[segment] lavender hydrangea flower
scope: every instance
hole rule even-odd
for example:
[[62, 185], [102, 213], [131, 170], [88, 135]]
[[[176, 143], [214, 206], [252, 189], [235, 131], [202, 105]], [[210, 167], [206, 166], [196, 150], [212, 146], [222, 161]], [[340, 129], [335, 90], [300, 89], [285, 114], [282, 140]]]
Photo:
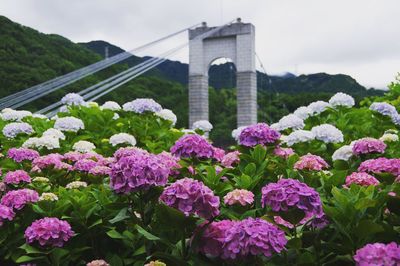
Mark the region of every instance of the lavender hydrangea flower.
[[187, 216], [194, 214], [204, 218], [209, 219], [218, 215], [219, 213], [219, 209], [220, 201], [219, 197], [213, 195], [213, 191], [201, 182], [190, 178], [183, 178], [170, 185], [169, 187], [165, 188], [163, 192], [160, 197], [160, 201], [164, 202], [168, 206], [175, 208], [183, 212]]
[[387, 244], [379, 243], [367, 244], [362, 248], [357, 250], [357, 251], [353, 258], [356, 262], [356, 266], [373, 266], [378, 265], [387, 266], [391, 265], [395, 266], [396, 265], [400, 265], [400, 246], [394, 242]]
[[55, 124], [54, 123], [54, 128], [60, 130], [60, 131], [73, 132], [77, 132], [81, 129], [83, 129], [85, 128], [84, 124], [82, 120], [74, 117], [63, 117], [61, 118], [57, 118]]
[[353, 97], [347, 94], [340, 92], [339, 92], [330, 98], [329, 102], [330, 106], [334, 107], [341, 106], [347, 107], [351, 107], [355, 105], [355, 101]]
[[50, 217], [46, 217], [35, 221], [25, 230], [25, 236], [27, 243], [31, 244], [37, 241], [42, 246], [63, 247], [66, 242], [74, 235], [74, 231], [72, 231], [70, 224], [66, 221], [61, 220], [57, 218]]
[[9, 220], [7, 221], [12, 221], [14, 219], [15, 215], [13, 209], [7, 206], [3, 205], [0, 204], [0, 228], [3, 225], [4, 221]]
[[322, 141], [326, 143], [338, 143], [343, 142], [344, 138], [343, 133], [338, 129], [332, 125], [328, 124], [321, 124], [323, 125], [316, 126], [311, 129], [311, 131], [315, 136], [316, 139]]
[[316, 216], [321, 217], [323, 213], [321, 200], [319, 194], [312, 188], [301, 182], [297, 180], [291, 179], [281, 179], [276, 183], [270, 183], [262, 188], [262, 198], [261, 202], [263, 207], [267, 205], [271, 207], [273, 211], [277, 212], [290, 210], [294, 208], [301, 210], [306, 214], [311, 214]]
[[244, 258], [251, 255], [255, 256], [261, 254], [267, 257], [271, 257], [275, 253], [279, 253], [284, 249], [287, 242], [284, 231], [283, 231], [274, 225], [262, 219], [247, 218], [247, 219], [232, 224], [232, 226], [228, 227], [226, 231], [223, 246], [222, 258], [227, 259], [231, 259]]
[[14, 122], [6, 125], [4, 127], [2, 131], [3, 135], [8, 138], [11, 139], [13, 139], [18, 136], [17, 135], [21, 134], [25, 134], [29, 135], [33, 133], [34, 133], [34, 131], [31, 125], [27, 123], [23, 122]]
[[191, 135], [186, 135], [177, 140], [175, 144], [171, 148], [171, 153], [176, 156], [185, 158], [189, 157], [204, 158], [214, 158], [214, 147], [205, 139], [203, 137], [196, 134], [189, 134]]
[[110, 185], [112, 189], [118, 193], [127, 193], [137, 191], [143, 189], [147, 189], [151, 186], [163, 186], [166, 184], [170, 171], [169, 164], [164, 162], [163, 157], [147, 153], [137, 153], [133, 155], [120, 158], [112, 167], [110, 178]]
[[29, 189], [21, 189], [17, 190], [12, 190], [6, 193], [1, 199], [1, 204], [8, 207], [19, 210], [23, 208], [26, 204], [36, 202], [39, 200], [39, 195], [36, 191]]
[[32, 116], [32, 113], [28, 111], [20, 110], [15, 110], [11, 109], [7, 110], [8, 109], [3, 109], [3, 110], [0, 114], [0, 118], [5, 121], [18, 121], [18, 122], [22, 121], [23, 118], [27, 117]]
[[7, 157], [8, 157], [19, 163], [25, 160], [31, 161], [34, 159], [39, 157], [40, 156], [38, 152], [34, 150], [25, 148], [10, 148], [7, 153]]
[[384, 153], [386, 148], [386, 144], [381, 140], [376, 139], [372, 138], [364, 138], [354, 142], [352, 150], [355, 155], [367, 154], [374, 153]]
[[152, 99], [146, 98], [139, 98], [124, 104], [123, 106], [123, 110], [126, 111], [130, 111], [141, 114], [145, 112], [151, 112], [156, 113], [161, 111], [162, 109], [161, 105]]
[[329, 103], [322, 101], [315, 101], [317, 102], [313, 102], [307, 106], [308, 108], [312, 110], [312, 116], [317, 115], [323, 112], [329, 107], [330, 107]]
[[263, 123], [259, 123], [245, 128], [241, 131], [239, 138], [239, 143], [244, 146], [251, 147], [255, 146], [259, 144], [264, 145], [275, 143], [280, 137], [280, 133], [275, 130], [271, 129], [267, 124]]
[[68, 93], [61, 99], [61, 103], [68, 106], [72, 106], [76, 105], [77, 106], [84, 105], [85, 103], [85, 102], [82, 96], [78, 94], [74, 93]]
[[384, 102], [375, 102], [371, 104], [369, 108], [370, 110], [375, 111], [385, 116], [387, 116], [391, 117], [397, 114], [397, 112], [396, 108], [392, 105], [388, 103]]
[[22, 170], [18, 170], [14, 171], [9, 171], [4, 178], [4, 183], [8, 184], [12, 184], [16, 185], [22, 182], [30, 183], [31, 181], [31, 179], [29, 175], [26, 171]]

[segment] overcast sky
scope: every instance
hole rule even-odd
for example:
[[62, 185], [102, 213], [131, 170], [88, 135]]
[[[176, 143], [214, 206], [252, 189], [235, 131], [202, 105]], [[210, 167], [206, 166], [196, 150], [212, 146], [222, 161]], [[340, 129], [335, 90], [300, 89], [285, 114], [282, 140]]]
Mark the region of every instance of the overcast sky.
[[[75, 42], [85, 42], [93, 40], [104, 40], [128, 50], [201, 21], [207, 21], [209, 25], [218, 25], [240, 16], [244, 22], [252, 22], [256, 27], [256, 50], [270, 75], [288, 72], [297, 74], [323, 72], [349, 74], [364, 86], [384, 88], [400, 70], [400, 0], [180, 0], [0, 0], [0, 13], [15, 21], [47, 33], [56, 33], [64, 36]], [[185, 41], [184, 35], [145, 53], [152, 55], [156, 55]], [[187, 50], [171, 58], [187, 62]]]

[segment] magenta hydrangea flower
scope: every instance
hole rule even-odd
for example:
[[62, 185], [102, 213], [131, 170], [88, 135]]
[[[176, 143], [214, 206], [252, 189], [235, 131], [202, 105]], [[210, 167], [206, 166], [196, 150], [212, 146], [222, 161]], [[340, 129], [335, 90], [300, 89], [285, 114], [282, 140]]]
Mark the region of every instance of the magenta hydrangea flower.
[[361, 163], [358, 169], [358, 171], [362, 172], [381, 173], [389, 173], [395, 176], [399, 176], [400, 174], [400, 159], [390, 159], [382, 157], [380, 158], [367, 160]]
[[12, 190], [6, 193], [1, 199], [1, 204], [8, 207], [19, 210], [23, 208], [26, 204], [36, 202], [39, 200], [39, 196], [37, 192], [33, 190], [29, 189], [19, 189], [17, 190]]
[[199, 135], [195, 134], [190, 134], [184, 136], [177, 140], [175, 144], [171, 148], [171, 153], [176, 156], [183, 158], [191, 157], [202, 158], [214, 158], [215, 154], [215, 149], [206, 139]]
[[221, 161], [221, 165], [228, 168], [233, 168], [233, 165], [238, 164], [240, 161], [240, 154], [242, 154], [238, 151], [234, 151], [226, 154], [225, 155], [222, 159]]
[[320, 217], [323, 215], [322, 205], [319, 194], [312, 188], [301, 182], [297, 180], [293, 179], [281, 179], [276, 183], [270, 183], [262, 188], [262, 198], [261, 200], [263, 208], [267, 205], [271, 207], [273, 211], [278, 212], [291, 210], [292, 208], [296, 208], [303, 211], [306, 215], [310, 215]]
[[12, 148], [8, 150], [7, 157], [8, 157], [19, 163], [25, 160], [31, 161], [40, 156], [38, 152], [34, 150], [25, 148]]
[[275, 253], [279, 253], [284, 249], [287, 242], [284, 231], [283, 231], [274, 225], [262, 219], [247, 218], [247, 219], [234, 223], [227, 229], [223, 246], [222, 258], [227, 259], [231, 259], [244, 258], [250, 255], [262, 255], [269, 257]]
[[387, 244], [379, 243], [367, 244], [362, 248], [357, 250], [357, 251], [353, 258], [356, 262], [356, 266], [373, 266], [380, 265], [384, 266], [389, 265], [395, 266], [396, 265], [400, 265], [400, 246], [394, 242]]
[[225, 151], [224, 150], [220, 148], [214, 147], [214, 157], [217, 161], [221, 162], [219, 161], [223, 161], [222, 160], [225, 155]]
[[86, 172], [90, 172], [91, 169], [97, 166], [97, 162], [94, 161], [90, 159], [80, 159], [82, 160], [78, 160], [74, 165], [74, 169], [79, 171]]
[[221, 220], [223, 221], [213, 222], [208, 225], [202, 225], [198, 228], [200, 229], [204, 226], [207, 226], [200, 238], [199, 245], [199, 252], [214, 257], [221, 257], [223, 253], [223, 247], [227, 230], [233, 226], [237, 221], [225, 220]]
[[16, 185], [22, 182], [30, 183], [31, 181], [31, 179], [29, 175], [26, 171], [22, 170], [18, 170], [14, 171], [11, 171], [6, 174], [3, 180], [5, 184], [12, 184]]
[[361, 172], [355, 172], [346, 177], [345, 186], [346, 187], [350, 187], [351, 184], [356, 184], [362, 186], [368, 186], [372, 185], [374, 186], [379, 185], [380, 182], [373, 176], [368, 174], [369, 173]]
[[167, 182], [170, 171], [169, 164], [164, 162], [163, 157], [148, 153], [137, 153], [133, 155], [120, 158], [112, 167], [110, 178], [110, 185], [112, 189], [118, 193], [127, 193], [137, 191], [143, 189], [147, 189], [151, 186], [164, 186]]
[[250, 191], [243, 189], [236, 189], [226, 194], [224, 198], [224, 203], [227, 205], [232, 205], [239, 204], [243, 206], [250, 205], [254, 202], [254, 194]]
[[157, 155], [170, 170], [169, 176], [170, 175], [178, 175], [179, 173], [178, 169], [182, 168], [181, 167], [181, 165], [179, 163], [180, 159], [179, 158], [172, 155], [171, 153], [164, 151]]
[[294, 168], [294, 169], [303, 170], [309, 170], [320, 171], [320, 170], [328, 168], [329, 166], [325, 161], [324, 159], [319, 156], [310, 154], [308, 154], [303, 156], [295, 163]]
[[2, 226], [5, 220], [13, 221], [15, 214], [12, 208], [9, 207], [4, 205], [0, 205], [0, 226]]
[[378, 139], [370, 138], [362, 138], [364, 139], [357, 140], [353, 145], [353, 154], [357, 155], [375, 153], [384, 153], [387, 146], [384, 142]]
[[51, 217], [47, 217], [34, 221], [25, 231], [25, 237], [26, 241], [30, 244], [36, 241], [42, 246], [63, 247], [64, 245], [74, 234], [69, 223], [60, 219]]
[[37, 158], [32, 161], [32, 171], [35, 172], [39, 172], [44, 169], [54, 167], [52, 168], [57, 169], [59, 170], [64, 169], [70, 171], [73, 167], [70, 165], [62, 161], [64, 158], [63, 156], [57, 153], [52, 153], [54, 154], [50, 154], [43, 156]]
[[290, 156], [294, 154], [294, 150], [291, 148], [283, 148], [279, 146], [278, 146], [274, 149], [274, 153], [275, 155], [284, 159], [286, 159]]
[[245, 128], [241, 131], [239, 138], [239, 144], [243, 145], [244, 146], [251, 147], [255, 146], [259, 144], [264, 145], [275, 143], [280, 137], [281, 136], [279, 132], [269, 127], [267, 124], [263, 123], [257, 123], [259, 124], [252, 125]]
[[189, 178], [184, 178], [175, 182], [168, 187], [164, 189], [164, 190], [160, 197], [160, 201], [164, 202], [167, 205], [174, 208], [179, 210], [187, 216], [191, 214], [195, 214], [206, 219], [209, 219], [218, 215], [219, 211], [220, 200], [218, 196], [215, 196], [212, 190], [206, 186], [202, 182]]

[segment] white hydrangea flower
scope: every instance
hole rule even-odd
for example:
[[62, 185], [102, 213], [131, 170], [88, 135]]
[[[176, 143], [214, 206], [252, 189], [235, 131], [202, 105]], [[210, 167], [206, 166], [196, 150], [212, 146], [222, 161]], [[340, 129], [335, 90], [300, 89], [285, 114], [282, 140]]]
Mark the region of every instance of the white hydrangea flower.
[[388, 142], [395, 142], [399, 141], [399, 138], [397, 134], [387, 133], [385, 133], [380, 139], [381, 141]]
[[136, 145], [136, 141], [135, 137], [129, 134], [125, 133], [117, 133], [119, 134], [114, 134], [114, 135], [110, 137], [109, 142], [113, 145], [111, 146], [116, 146], [120, 144], [128, 144], [132, 146], [134, 146]]
[[42, 114], [33, 114], [32, 117], [42, 119], [48, 120], [48, 117]]
[[6, 112], [15, 111], [11, 108], [3, 108], [5, 109], [1, 110], [1, 113], [8, 113]]
[[68, 107], [69, 106], [64, 105], [59, 108], [59, 112], [63, 112], [68, 113], [69, 112]]
[[74, 181], [66, 185], [66, 188], [69, 189], [77, 189], [81, 187], [87, 187], [87, 183], [82, 181]]
[[101, 109], [105, 110], [109, 110], [116, 111], [121, 110], [121, 106], [116, 102], [112, 101], [108, 101], [104, 103], [101, 107]]
[[343, 133], [338, 129], [334, 126], [329, 124], [321, 124], [323, 125], [316, 126], [311, 129], [311, 130], [314, 134], [316, 139], [322, 141], [326, 143], [338, 143], [343, 142], [344, 138]]
[[284, 138], [284, 142], [289, 146], [291, 146], [297, 143], [309, 142], [315, 139], [315, 136], [313, 132], [305, 130], [296, 130]]
[[338, 149], [333, 153], [332, 158], [333, 161], [340, 160], [348, 161], [353, 155], [353, 149], [352, 145], [344, 145]]
[[280, 126], [279, 123], [274, 123], [270, 125], [270, 128], [278, 131], [280, 130]]
[[66, 140], [64, 139], [66, 138], [63, 132], [57, 129], [53, 128], [51, 128], [47, 129], [45, 132], [44, 131], [42, 135], [43, 137], [46, 136], [52, 136], [62, 140]]
[[289, 114], [281, 118], [277, 124], [277, 126], [276, 130], [280, 131], [288, 129], [292, 129], [296, 130], [304, 128], [305, 125], [303, 120], [297, 116], [293, 114]]
[[35, 177], [31, 180], [34, 182], [43, 183], [48, 183], [49, 181], [49, 179], [48, 178], [39, 176], [40, 177]]
[[39, 148], [46, 148], [49, 150], [56, 149], [60, 148], [59, 138], [58, 138], [54, 136], [51, 135], [47, 136], [43, 136], [39, 138], [37, 137], [30, 138], [25, 141], [22, 145], [23, 148], [34, 148], [32, 149]]
[[8, 110], [4, 112], [4, 109], [3, 111], [0, 115], [0, 118], [5, 121], [20, 121], [24, 118], [30, 116], [32, 116], [32, 113], [28, 111], [8, 109]]
[[74, 117], [63, 117], [57, 119], [54, 125], [54, 128], [60, 130], [60, 131], [75, 132], [80, 131], [78, 130], [83, 129], [85, 128], [84, 124], [82, 120]]
[[338, 93], [337, 93], [333, 96], [330, 98], [329, 103], [332, 107], [343, 106], [348, 107], [352, 107], [355, 105], [355, 101], [353, 97], [347, 94], [340, 92]]
[[74, 93], [68, 93], [61, 99], [61, 103], [65, 105], [72, 106], [74, 105], [79, 106], [85, 104], [85, 102], [82, 96], [78, 94]]
[[312, 111], [312, 115], [317, 115], [321, 113], [327, 109], [330, 106], [329, 103], [322, 101], [317, 101], [312, 103], [307, 106]]
[[244, 128], [245, 130], [246, 126], [240, 126], [242, 127], [238, 127], [238, 128], [233, 130], [232, 132], [232, 136], [237, 142], [239, 139], [240, 135]]
[[304, 120], [311, 116], [313, 114], [313, 110], [306, 106], [302, 106], [298, 108], [294, 111], [294, 113], [293, 114], [300, 118]]
[[171, 110], [167, 109], [162, 109], [162, 110], [154, 114], [157, 114], [155, 115], [165, 120], [171, 121], [172, 122], [172, 126], [176, 126], [175, 125], [177, 121], [177, 117]]
[[213, 128], [213, 126], [209, 121], [205, 120], [200, 120], [193, 123], [192, 128], [194, 130], [202, 130], [204, 132], [210, 132]]
[[88, 141], [87, 141], [82, 140], [75, 143], [74, 144], [72, 148], [73, 148], [73, 150], [81, 153], [85, 153], [92, 152], [95, 148], [96, 150], [96, 146], [92, 143]]
[[113, 120], [116, 120], [120, 118], [120, 117], [118, 113], [114, 113], [113, 118]]
[[58, 199], [57, 195], [53, 193], [49, 193], [45, 192], [44, 193], [43, 192], [39, 198], [39, 201], [57, 201]]

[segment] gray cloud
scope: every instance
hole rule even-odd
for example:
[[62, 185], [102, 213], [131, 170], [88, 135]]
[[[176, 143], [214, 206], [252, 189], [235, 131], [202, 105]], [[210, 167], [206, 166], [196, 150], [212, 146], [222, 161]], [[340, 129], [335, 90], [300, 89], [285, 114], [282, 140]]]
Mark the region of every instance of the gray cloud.
[[[302, 1], [286, 0], [275, 1], [271, 0], [143, 0], [70, 0], [1, 0], [0, 5], [0, 13], [20, 23], [47, 33], [58, 33], [78, 43], [102, 38], [125, 49], [130, 49], [197, 22], [206, 21], [211, 25], [217, 25], [239, 16], [246, 22], [252, 22], [256, 27], [257, 52], [270, 73], [281, 73], [287, 71], [302, 73], [326, 72], [331, 73], [343, 73], [351, 75], [365, 86], [383, 87], [389, 83], [400, 69], [400, 18], [398, 14], [400, 10], [399, 0], [306, 0]], [[146, 52], [151, 55], [157, 55], [168, 47], [173, 47], [187, 39], [183, 35]], [[187, 62], [187, 51], [173, 58]]]

